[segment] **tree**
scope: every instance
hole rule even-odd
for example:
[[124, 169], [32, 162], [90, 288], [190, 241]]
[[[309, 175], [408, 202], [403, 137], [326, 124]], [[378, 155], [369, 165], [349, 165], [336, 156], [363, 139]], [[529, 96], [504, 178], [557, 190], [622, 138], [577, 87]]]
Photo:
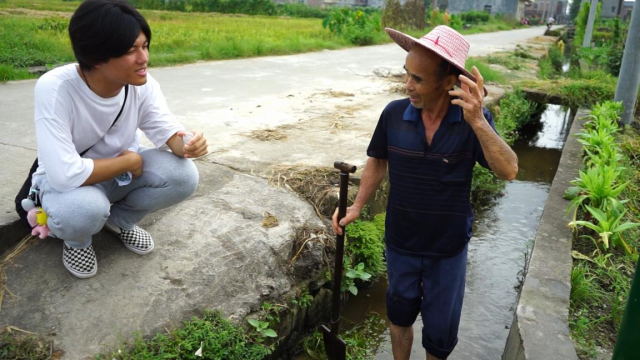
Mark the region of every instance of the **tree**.
[[577, 0], [573, 0], [570, 5], [569, 15], [572, 22], [573, 21], [574, 22], [579, 12], [580, 8], [581, 1]]

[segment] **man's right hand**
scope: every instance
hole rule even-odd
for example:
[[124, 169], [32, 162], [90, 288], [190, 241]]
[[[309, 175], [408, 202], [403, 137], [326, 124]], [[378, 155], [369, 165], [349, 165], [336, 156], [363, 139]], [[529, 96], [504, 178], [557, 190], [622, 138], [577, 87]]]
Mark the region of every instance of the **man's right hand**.
[[334, 232], [338, 235], [343, 235], [343, 228], [360, 217], [361, 212], [361, 208], [354, 205], [347, 207], [345, 216], [341, 220], [338, 224], [338, 216], [339, 210], [337, 207], [332, 218], [332, 227]]
[[139, 153], [128, 150], [125, 150], [119, 154], [118, 157], [126, 157], [128, 161], [127, 171], [131, 172], [133, 178], [136, 178], [142, 175], [143, 169], [143, 160]]

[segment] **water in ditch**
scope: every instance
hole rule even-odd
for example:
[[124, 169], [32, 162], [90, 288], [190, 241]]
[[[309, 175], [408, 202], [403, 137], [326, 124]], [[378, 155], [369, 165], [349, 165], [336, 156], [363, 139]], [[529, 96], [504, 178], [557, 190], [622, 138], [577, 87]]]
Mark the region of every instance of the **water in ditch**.
[[[571, 123], [573, 115], [569, 110], [557, 105], [549, 105], [539, 120], [522, 130], [522, 137], [513, 147], [519, 158], [519, 172], [516, 180], [507, 184], [503, 196], [490, 206], [476, 211], [476, 222], [473, 237], [469, 245], [467, 278], [463, 310], [459, 333], [459, 343], [449, 359], [497, 360], [501, 358], [512, 321], [517, 299], [517, 293], [526, 259], [533, 243], [537, 228]], [[373, 311], [386, 319], [385, 297], [387, 280], [381, 280], [368, 289], [362, 289], [357, 297], [351, 298], [341, 316], [348, 322], [357, 324]], [[412, 359], [425, 359], [424, 350], [421, 345], [421, 318], [414, 325], [414, 340]], [[382, 341], [375, 358], [386, 360], [392, 359], [388, 330], [382, 337]]]

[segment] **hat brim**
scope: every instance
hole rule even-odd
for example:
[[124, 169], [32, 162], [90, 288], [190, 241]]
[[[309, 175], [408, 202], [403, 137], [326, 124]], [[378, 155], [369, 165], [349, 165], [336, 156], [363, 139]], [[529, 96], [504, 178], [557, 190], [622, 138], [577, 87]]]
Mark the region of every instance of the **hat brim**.
[[[439, 57], [446, 61], [453, 66], [454, 66], [465, 76], [477, 83], [476, 77], [467, 70], [450, 61], [446, 58], [442, 56], [436, 51], [432, 47], [431, 43], [424, 43], [413, 37], [391, 28], [385, 28], [385, 30], [390, 37], [401, 47], [406, 51], [409, 52], [414, 45], [418, 45], [430, 50]], [[484, 92], [484, 97], [488, 96], [488, 92], [485, 86], [483, 86]], [[456, 82], [456, 86], [461, 87], [459, 78]]]

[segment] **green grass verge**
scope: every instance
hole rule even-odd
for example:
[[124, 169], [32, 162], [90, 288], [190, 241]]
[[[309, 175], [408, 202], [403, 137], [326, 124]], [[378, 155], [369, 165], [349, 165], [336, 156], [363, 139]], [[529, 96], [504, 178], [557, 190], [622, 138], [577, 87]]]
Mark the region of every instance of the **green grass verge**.
[[[635, 228], [625, 231], [624, 240], [635, 250], [635, 254], [625, 254], [619, 247], [607, 253], [598, 250], [593, 242], [585, 238], [575, 238], [573, 244], [573, 249], [586, 257], [574, 256], [571, 278], [571, 289], [569, 321], [571, 336], [576, 344], [576, 348], [581, 359], [590, 359], [597, 355], [597, 347], [613, 350], [627, 302], [637, 260], [637, 253], [640, 249], [640, 229]], [[624, 206], [628, 210], [622, 222], [640, 222], [640, 156], [640, 133], [632, 127], [628, 127], [623, 135], [618, 136], [617, 140], [624, 154], [624, 159], [621, 165], [625, 168], [621, 182], [629, 181], [628, 185], [620, 196], [620, 200], [627, 200]]]
[[493, 82], [501, 84], [505, 84], [505, 77], [500, 71], [492, 69], [489, 64], [486, 58], [475, 57], [471, 57], [467, 59], [465, 65], [467, 70], [471, 72], [474, 65], [478, 70], [483, 78], [485, 83], [489, 82]]
[[0, 334], [0, 359], [48, 360], [51, 359], [49, 343], [32, 335], [26, 336], [21, 336], [19, 332], [14, 330], [15, 331], [10, 332], [5, 328]]
[[[340, 333], [340, 338], [346, 342], [346, 359], [371, 359], [375, 357], [376, 351], [384, 339], [383, 335], [388, 326], [386, 323], [379, 315], [372, 313], [361, 323], [349, 330]], [[306, 337], [303, 341], [303, 347], [308, 358], [316, 360], [326, 360], [327, 358], [322, 333], [316, 329], [311, 336]]]
[[555, 80], [524, 81], [520, 83], [521, 88], [526, 88], [542, 90], [552, 96], [558, 96], [563, 98], [563, 104], [574, 108], [582, 107], [589, 108], [599, 102], [609, 100], [613, 100], [617, 81], [618, 80], [605, 73], [600, 71], [594, 74], [588, 75], [584, 78], [578, 79], [563, 78]]
[[[261, 343], [258, 337], [250, 337], [242, 328], [234, 326], [227, 320], [223, 318], [219, 312], [213, 311], [207, 311], [199, 318], [195, 317], [183, 323], [183, 327], [177, 328], [165, 334], [158, 334], [152, 339], [146, 340], [139, 337], [131, 344], [127, 344], [108, 354], [96, 357], [96, 359], [139, 360], [166, 359], [210, 359], [245, 360], [262, 359], [273, 351], [269, 347]], [[202, 357], [198, 357], [194, 353], [202, 346]]]
[[[165, 66], [195, 62], [201, 60], [215, 60], [301, 53], [326, 49], [335, 49], [353, 46], [346, 38], [332, 33], [322, 27], [322, 20], [315, 18], [295, 18], [268, 16], [229, 15], [214, 13], [189, 13], [169, 11], [141, 10], [142, 14], [147, 18], [153, 33], [149, 66]], [[15, 80], [34, 77], [26, 74], [26, 68], [34, 66], [53, 65], [75, 61], [67, 35], [68, 19], [81, 1], [43, 0], [8, 0], [0, 2], [0, 53], [0, 81]], [[494, 31], [514, 28], [509, 23], [498, 20], [461, 31], [467, 33]], [[383, 30], [373, 36], [372, 44], [384, 44], [392, 41]], [[431, 29], [409, 32], [419, 38]], [[488, 74], [492, 80], [500, 74]]]

